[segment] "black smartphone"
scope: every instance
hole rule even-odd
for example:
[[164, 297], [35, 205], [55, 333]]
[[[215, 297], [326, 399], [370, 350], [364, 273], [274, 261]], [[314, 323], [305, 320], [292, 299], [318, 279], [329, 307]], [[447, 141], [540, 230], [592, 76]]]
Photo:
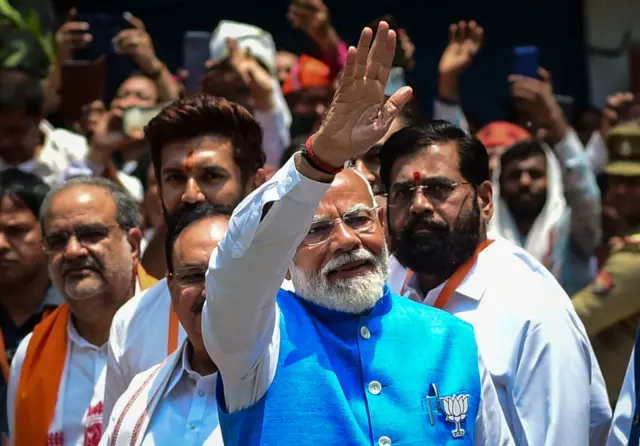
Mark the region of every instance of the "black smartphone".
[[205, 64], [210, 57], [210, 44], [212, 33], [204, 31], [186, 31], [183, 40], [183, 67], [188, 71], [189, 75], [187, 81], [187, 91], [190, 93], [195, 93], [199, 91], [200, 87], [200, 82], [206, 71]]
[[513, 51], [513, 74], [534, 78], [539, 78], [538, 69], [540, 68], [539, 57], [539, 51], [537, 46], [524, 46], [522, 47], [516, 47]]
[[86, 60], [91, 61], [95, 60], [102, 55], [108, 56], [115, 53], [113, 42], [115, 38], [122, 30], [134, 27], [130, 22], [126, 20], [125, 15], [121, 15], [102, 13], [83, 13], [79, 12], [74, 20], [81, 22], [86, 22], [90, 25], [88, 32], [92, 35], [93, 39], [85, 49], [74, 51], [74, 60]]

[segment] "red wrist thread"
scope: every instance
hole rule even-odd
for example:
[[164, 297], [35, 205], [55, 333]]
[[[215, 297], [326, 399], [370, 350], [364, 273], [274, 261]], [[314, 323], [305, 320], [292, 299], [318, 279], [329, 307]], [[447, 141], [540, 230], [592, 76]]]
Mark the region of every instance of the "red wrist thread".
[[312, 143], [315, 135], [311, 135], [307, 140], [305, 144], [306, 151], [308, 156], [312, 161], [313, 167], [317, 168], [327, 174], [335, 175], [344, 169], [341, 167], [336, 167], [329, 164], [321, 160], [314, 152], [312, 147]]

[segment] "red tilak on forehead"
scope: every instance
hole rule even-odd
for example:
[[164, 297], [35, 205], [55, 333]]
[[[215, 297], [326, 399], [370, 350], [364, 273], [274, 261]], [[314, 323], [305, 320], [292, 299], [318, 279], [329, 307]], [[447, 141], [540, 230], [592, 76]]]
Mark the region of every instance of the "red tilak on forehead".
[[190, 150], [187, 156], [185, 163], [185, 167], [187, 171], [187, 172], [191, 172], [193, 168], [193, 163], [194, 151], [192, 150]]
[[421, 176], [419, 172], [414, 172], [413, 174], [413, 178], [414, 182], [419, 182], [421, 178]]

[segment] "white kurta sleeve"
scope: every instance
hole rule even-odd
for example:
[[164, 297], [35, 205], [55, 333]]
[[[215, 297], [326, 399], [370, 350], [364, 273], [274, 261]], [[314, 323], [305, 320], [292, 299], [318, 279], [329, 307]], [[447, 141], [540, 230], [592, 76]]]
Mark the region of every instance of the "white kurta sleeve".
[[475, 424], [475, 429], [474, 444], [477, 446], [493, 445], [498, 446], [516, 446], [503, 413], [497, 393], [491, 376], [483, 361], [479, 351], [479, 369], [481, 381], [481, 398]]
[[16, 406], [17, 392], [22, 368], [26, 355], [28, 347], [32, 334], [30, 333], [21, 341], [12, 360], [10, 372], [10, 377], [7, 390], [7, 410], [9, 437], [9, 446], [15, 446], [15, 441], [14, 435], [15, 431], [15, 422]]
[[221, 373], [227, 410], [233, 412], [252, 405], [263, 396], [273, 380], [279, 352], [279, 315], [275, 299], [297, 248], [307, 233], [318, 205], [330, 185], [314, 181], [301, 175], [295, 167], [293, 156], [270, 180], [246, 198], [234, 211], [226, 234], [212, 254], [206, 278], [206, 301], [203, 311], [202, 323], [203, 339], [208, 352]]
[[625, 376], [622, 388], [616, 405], [612, 423], [607, 442], [607, 446], [627, 446], [633, 418], [635, 410], [636, 395], [634, 371], [635, 367], [634, 355], [635, 353], [635, 349], [632, 351], [629, 363]]
[[518, 445], [562, 446], [583, 446], [589, 444], [590, 424], [590, 379], [592, 367], [589, 348], [583, 335], [568, 311], [550, 313], [535, 325], [529, 328], [520, 350], [520, 356], [512, 358], [518, 362], [518, 372], [510, 390], [516, 416], [512, 421], [515, 433], [515, 440]]

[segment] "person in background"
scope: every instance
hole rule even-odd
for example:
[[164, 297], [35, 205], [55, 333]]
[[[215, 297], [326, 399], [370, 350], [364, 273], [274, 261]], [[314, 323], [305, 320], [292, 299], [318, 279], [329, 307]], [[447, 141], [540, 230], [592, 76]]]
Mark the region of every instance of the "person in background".
[[149, 242], [154, 236], [157, 231], [162, 229], [165, 223], [160, 196], [160, 192], [153, 168], [153, 164], [149, 164], [147, 171], [147, 187], [144, 200], [141, 204], [143, 220], [143, 235], [141, 243], [141, 252], [143, 255]]
[[109, 327], [116, 310], [137, 291], [157, 282], [148, 276], [139, 264], [140, 233], [137, 204], [121, 187], [101, 177], [73, 179], [52, 189], [43, 202], [40, 215], [45, 249], [49, 257], [49, 269], [54, 285], [65, 301], [20, 343], [11, 367], [7, 404], [11, 445], [20, 446], [50, 444], [96, 444], [101, 435], [102, 407]]
[[329, 67], [319, 60], [303, 54], [298, 60], [282, 88], [283, 93], [292, 113], [293, 119], [291, 129], [291, 137], [303, 136], [308, 136], [318, 128], [329, 106], [334, 93], [332, 73]]
[[[347, 53], [347, 47], [345, 43], [339, 36], [331, 21], [331, 15], [329, 10], [322, 0], [297, 0], [290, 3], [288, 10], [287, 17], [292, 27], [305, 33], [316, 45], [319, 49], [321, 54], [321, 60], [329, 69], [329, 75], [332, 80], [335, 80], [343, 69]], [[289, 57], [286, 61], [288, 66], [292, 59]], [[291, 67], [292, 69], [299, 60], [298, 58]]]
[[[242, 202], [232, 216], [227, 232], [212, 255], [206, 277], [206, 297], [202, 317], [202, 333], [206, 349], [221, 373], [216, 391], [222, 432], [225, 444], [387, 444], [409, 442], [440, 444], [462, 436], [465, 444], [512, 444], [493, 389], [475, 347], [474, 335], [468, 324], [439, 311], [420, 306], [391, 294], [386, 286], [387, 262], [384, 234], [372, 192], [360, 174], [341, 167], [380, 139], [410, 98], [411, 88], [400, 89], [385, 103], [384, 89], [389, 77], [396, 37], [385, 22], [380, 23], [372, 48], [372, 29], [364, 28], [357, 49], [350, 48], [341, 81], [324, 123], [303, 151], [295, 155], [277, 174]], [[466, 391], [455, 403], [467, 417], [451, 433], [444, 422], [449, 409], [430, 409], [431, 427], [417, 395], [440, 395], [444, 404], [455, 400], [444, 395]], [[285, 276], [291, 277], [296, 293], [280, 288]]]
[[75, 161], [82, 161], [89, 155], [86, 140], [81, 136], [63, 129], [54, 129], [43, 117], [44, 94], [40, 80], [17, 70], [0, 70], [0, 171], [12, 167], [37, 175], [50, 185], [57, 183], [63, 171]]
[[9, 378], [11, 361], [21, 340], [32, 331], [36, 324], [63, 301], [52, 285], [48, 274], [46, 254], [42, 251], [42, 233], [39, 222], [40, 208], [49, 188], [38, 176], [12, 168], [0, 172], [0, 291], [0, 361], [0, 445], [3, 437], [8, 439], [8, 432], [6, 406], [6, 394]]
[[289, 51], [283, 50], [279, 50], [276, 54], [276, 62], [277, 78], [281, 86], [285, 83], [289, 76], [291, 71], [296, 64], [299, 57]]
[[[388, 192], [387, 218], [393, 257], [390, 262], [389, 285], [392, 291], [413, 300], [448, 311], [474, 326], [480, 350], [495, 384], [503, 410], [516, 444], [565, 445], [602, 445], [608, 429], [611, 413], [601, 373], [584, 331], [567, 295], [549, 273], [529, 255], [504, 239], [487, 236], [487, 227], [493, 212], [493, 199], [486, 150], [478, 140], [445, 121], [436, 121], [428, 124], [406, 128], [392, 135], [381, 150], [381, 178]], [[568, 422], [573, 426], [571, 438], [567, 438], [563, 431]]]
[[171, 301], [181, 323], [187, 333], [187, 338], [168, 359], [136, 376], [132, 381], [127, 390], [117, 401], [102, 439], [102, 444], [130, 445], [135, 436], [143, 446], [184, 443], [217, 446], [223, 445], [218, 421], [215, 395], [217, 368], [208, 355], [203, 343], [201, 328], [201, 314], [205, 296], [205, 275], [211, 253], [226, 232], [232, 209], [228, 206], [203, 204], [181, 213], [168, 230], [166, 242], [167, 282], [171, 296]]
[[603, 201], [606, 232], [611, 249], [611, 253], [593, 282], [573, 296], [573, 304], [585, 327], [603, 370], [611, 403], [617, 402], [627, 364], [628, 356], [635, 342], [635, 331], [640, 321], [640, 205], [640, 126], [624, 125], [613, 128], [607, 137], [607, 146], [610, 151], [610, 162], [606, 170], [608, 186]]
[[570, 296], [591, 282], [595, 274], [595, 254], [601, 238], [601, 211], [600, 192], [585, 151], [574, 130], [570, 128], [564, 115], [554, 96], [550, 75], [546, 70], [540, 69], [541, 80], [515, 75], [510, 77], [512, 93], [516, 106], [522, 117], [531, 121], [536, 139], [518, 143], [504, 152], [497, 167], [493, 172], [494, 216], [489, 226], [489, 231], [506, 239], [523, 248], [550, 270]]
[[481, 128], [475, 135], [485, 146], [489, 156], [489, 162], [490, 176], [499, 165], [500, 159], [505, 150], [517, 143], [532, 139], [532, 135], [524, 128], [512, 123], [504, 121], [494, 121]]
[[[264, 170], [265, 155], [261, 149], [262, 134], [259, 125], [246, 109], [224, 99], [201, 95], [175, 101], [152, 120], [146, 130], [165, 219], [168, 224], [179, 213], [205, 203], [212, 203], [234, 207], [258, 185], [265, 181]], [[106, 425], [117, 400], [125, 391], [135, 376], [162, 361], [180, 346], [186, 336], [172, 307], [166, 280], [162, 279], [154, 288], [133, 298], [119, 310], [114, 319], [109, 340], [109, 354], [106, 379], [107, 385], [104, 408]], [[146, 254], [165, 259], [163, 242], [154, 252], [152, 245], [162, 237], [166, 238], [167, 229], [164, 225], [162, 231], [158, 230], [147, 248]], [[166, 269], [164, 260], [160, 272], [164, 276]]]
[[[210, 44], [210, 56], [215, 61], [221, 61], [229, 55], [229, 39], [234, 40], [238, 45], [240, 63], [236, 64], [236, 68], [245, 79], [246, 66], [252, 67], [250, 61], [244, 58], [248, 56], [260, 65], [270, 75], [271, 87], [268, 91], [262, 82], [246, 81], [249, 86], [259, 87], [254, 91], [260, 92], [263, 115], [256, 114], [256, 118], [259, 122], [265, 134], [273, 135], [268, 138], [269, 144], [264, 146], [264, 150], [267, 157], [267, 164], [277, 166], [285, 149], [290, 143], [290, 129], [292, 118], [281, 90], [280, 85], [276, 77], [276, 54], [275, 45], [271, 34], [255, 26], [226, 20], [222, 20], [213, 32]], [[252, 71], [257, 73], [259, 71], [254, 67]]]
[[267, 163], [276, 168], [278, 164], [274, 161], [283, 153], [282, 140], [279, 133], [281, 119], [275, 109], [276, 104], [274, 90], [273, 78], [258, 59], [243, 51], [235, 39], [230, 39], [227, 43], [227, 53], [225, 58], [219, 61], [208, 61], [208, 71], [201, 83], [201, 92], [209, 95], [221, 97], [241, 105], [251, 112], [262, 128], [263, 134], [263, 149], [267, 157]]

